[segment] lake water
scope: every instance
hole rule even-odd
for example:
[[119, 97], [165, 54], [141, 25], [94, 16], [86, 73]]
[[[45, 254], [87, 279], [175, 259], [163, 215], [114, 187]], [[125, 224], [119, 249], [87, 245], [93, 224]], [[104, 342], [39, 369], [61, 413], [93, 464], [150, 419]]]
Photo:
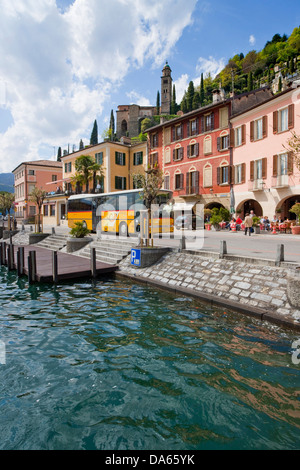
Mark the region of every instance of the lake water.
[[0, 325], [0, 341], [5, 352], [5, 363], [0, 365], [0, 449], [33, 449], [163, 450], [242, 449], [300, 449], [300, 366], [292, 362], [292, 342], [299, 339], [300, 334], [259, 322], [222, 309], [211, 308], [196, 301], [124, 280], [89, 281], [70, 284], [28, 286], [27, 278], [20, 278], [0, 267], [1, 308]]

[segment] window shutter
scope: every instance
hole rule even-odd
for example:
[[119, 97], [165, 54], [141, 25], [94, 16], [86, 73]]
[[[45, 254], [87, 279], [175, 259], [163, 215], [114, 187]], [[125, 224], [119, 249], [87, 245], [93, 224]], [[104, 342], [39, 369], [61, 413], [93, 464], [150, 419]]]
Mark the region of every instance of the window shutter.
[[115, 152], [115, 163], [118, 164], [118, 152]]
[[170, 178], [169, 176], [165, 176], [164, 181], [164, 188], [168, 190], [170, 189]]
[[196, 171], [195, 174], [195, 188], [194, 190], [195, 194], [199, 194], [199, 171]]
[[204, 131], [204, 116], [201, 116], [200, 121], [200, 133], [203, 133]]
[[195, 146], [196, 156], [199, 156], [199, 143], [196, 143]]
[[217, 150], [220, 151], [221, 147], [221, 139], [219, 136], [217, 139]]
[[190, 155], [190, 150], [191, 148], [189, 144], [187, 147], [187, 156], [189, 159]]
[[173, 127], [172, 130], [172, 140], [174, 143], [175, 139], [175, 127]]
[[246, 177], [246, 164], [244, 163], [242, 164], [241, 179], [241, 183], [245, 183]]
[[196, 135], [200, 134], [199, 133], [199, 118], [196, 118]]
[[211, 118], [211, 130], [214, 130], [215, 128], [215, 117], [214, 113], [212, 113]]
[[191, 194], [190, 181], [190, 173], [188, 173], [190, 172], [186, 173], [186, 194]]
[[180, 174], [180, 189], [183, 189], [184, 185], [184, 174]]
[[230, 129], [230, 147], [232, 147], [232, 149], [235, 145], [235, 131], [234, 129]]
[[221, 169], [219, 166], [217, 169], [217, 183], [219, 186], [220, 182]]
[[267, 158], [263, 158], [262, 161], [262, 177], [264, 180], [267, 176]]
[[266, 138], [267, 137], [267, 133], [268, 129], [267, 130], [268, 122], [268, 118], [265, 114], [265, 116], [263, 116], [263, 138]]
[[273, 177], [277, 177], [278, 175], [278, 155], [276, 154], [277, 155], [273, 155]]
[[250, 161], [250, 180], [253, 181], [254, 181], [254, 161]]
[[246, 126], [244, 123], [242, 126], [242, 144], [243, 146], [246, 142]]
[[191, 123], [189, 120], [186, 124], [187, 132], [187, 137], [190, 137], [191, 133]]
[[182, 146], [180, 149], [179, 156], [180, 154], [180, 158], [178, 159], [183, 160], [184, 156], [184, 149]]
[[176, 151], [177, 150], [173, 149], [173, 161], [175, 161], [176, 157]]
[[251, 121], [250, 124], [250, 141], [253, 142], [254, 140], [254, 121]]
[[288, 129], [292, 129], [294, 126], [294, 104], [290, 104], [288, 108]]
[[[123, 162], [122, 163], [124, 167], [126, 164], [126, 155], [127, 154], [123, 153]], [[125, 181], [125, 187], [126, 185], [126, 179]]]
[[293, 173], [293, 167], [294, 163], [293, 154], [294, 153], [290, 152], [288, 154], [288, 175], [292, 175]]
[[277, 134], [278, 130], [278, 112], [276, 111], [274, 112], [273, 113], [273, 133], [276, 134]]

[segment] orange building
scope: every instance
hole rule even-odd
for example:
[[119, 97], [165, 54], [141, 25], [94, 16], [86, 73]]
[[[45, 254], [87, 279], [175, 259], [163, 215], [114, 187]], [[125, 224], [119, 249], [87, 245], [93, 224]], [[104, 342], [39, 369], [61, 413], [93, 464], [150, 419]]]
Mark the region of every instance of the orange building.
[[14, 175], [15, 199], [15, 204], [16, 218], [26, 221], [35, 216], [37, 212], [37, 207], [34, 203], [30, 201], [30, 194], [35, 187], [40, 188], [46, 191], [48, 190], [47, 182], [52, 181], [54, 185], [60, 180], [62, 179], [62, 164], [61, 162], [46, 160], [40, 160], [38, 161], [24, 162], [17, 166], [12, 172]]

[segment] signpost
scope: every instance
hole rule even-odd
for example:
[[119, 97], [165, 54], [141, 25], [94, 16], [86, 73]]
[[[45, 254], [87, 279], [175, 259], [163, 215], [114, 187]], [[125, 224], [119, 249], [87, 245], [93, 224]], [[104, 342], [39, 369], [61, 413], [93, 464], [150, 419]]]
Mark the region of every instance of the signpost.
[[131, 249], [131, 264], [135, 266], [141, 266], [141, 250], [139, 249]]

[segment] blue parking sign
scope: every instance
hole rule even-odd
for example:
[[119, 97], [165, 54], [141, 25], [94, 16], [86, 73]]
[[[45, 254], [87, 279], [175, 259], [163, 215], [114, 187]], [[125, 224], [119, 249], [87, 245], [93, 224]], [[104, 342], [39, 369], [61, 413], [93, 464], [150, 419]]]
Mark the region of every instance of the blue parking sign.
[[140, 266], [141, 264], [141, 250], [139, 249], [131, 249], [131, 264], [135, 266]]

